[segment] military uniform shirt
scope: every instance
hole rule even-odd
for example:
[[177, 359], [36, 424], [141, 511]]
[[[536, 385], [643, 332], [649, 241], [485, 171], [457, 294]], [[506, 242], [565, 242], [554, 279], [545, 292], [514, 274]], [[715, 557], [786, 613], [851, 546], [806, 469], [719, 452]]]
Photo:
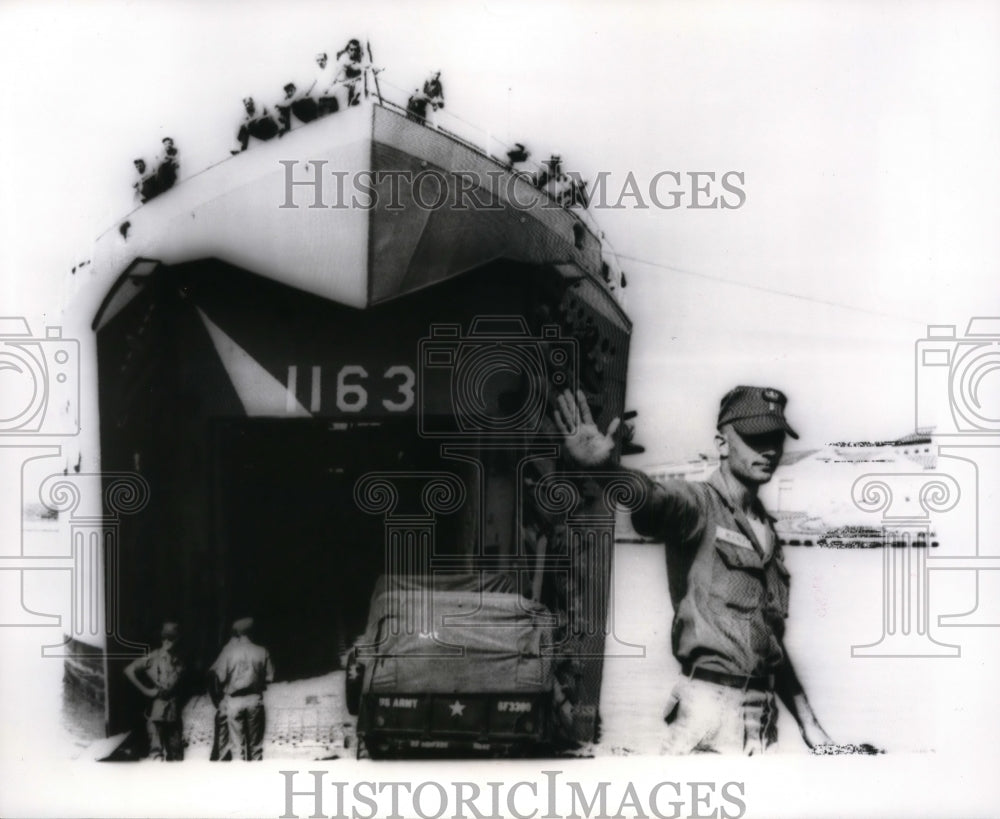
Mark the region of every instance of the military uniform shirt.
[[145, 672], [152, 684], [160, 693], [153, 698], [148, 716], [150, 720], [167, 722], [179, 720], [180, 716], [176, 695], [176, 688], [184, 671], [184, 664], [175, 654], [162, 647], [150, 651], [146, 657], [133, 661], [132, 666]]
[[773, 521], [762, 509], [758, 510], [769, 530], [772, 549], [761, 546], [747, 517], [736, 506], [719, 470], [703, 483], [672, 480], [662, 484], [650, 484], [651, 495], [632, 516], [634, 526], [638, 533], [663, 539], [666, 545], [668, 581], [674, 612], [672, 631], [672, 651], [684, 668], [698, 667], [735, 675], [765, 675], [774, 673], [784, 660], [782, 640], [788, 610], [789, 578], [773, 528]]
[[274, 671], [267, 648], [255, 644], [245, 637], [232, 637], [210, 668], [221, 684], [224, 695], [261, 694], [274, 677]]

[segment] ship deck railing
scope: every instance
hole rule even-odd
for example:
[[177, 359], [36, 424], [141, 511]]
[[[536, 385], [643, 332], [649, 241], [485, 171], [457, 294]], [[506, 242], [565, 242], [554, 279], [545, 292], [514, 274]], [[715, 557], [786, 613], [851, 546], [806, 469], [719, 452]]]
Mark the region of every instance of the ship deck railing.
[[381, 88], [387, 86], [405, 97], [405, 90], [388, 82], [383, 78], [377, 93], [371, 94], [368, 101], [394, 111], [459, 143], [496, 165], [500, 169], [518, 176], [534, 186], [554, 203], [576, 217], [601, 243], [614, 256], [602, 231], [591, 213], [584, 207], [568, 205], [555, 197], [544, 187], [538, 187], [536, 181], [545, 169], [542, 164], [529, 160], [515, 165], [504, 158], [515, 146], [498, 139], [487, 130], [483, 129], [453, 113], [442, 109], [435, 111], [421, 121], [407, 110], [406, 106], [386, 97]]
[[[377, 85], [374, 81], [366, 82], [360, 105], [379, 105], [435, 131], [472, 151], [492, 163], [499, 169], [518, 176], [533, 186], [553, 203], [572, 215], [596, 238], [604, 254], [613, 261], [613, 277], [604, 283], [613, 291], [619, 291], [621, 266], [614, 251], [594, 217], [586, 207], [566, 204], [558, 199], [545, 187], [539, 187], [536, 182], [544, 168], [542, 164], [531, 161], [514, 164], [497, 156], [505, 156], [515, 147], [496, 138], [490, 132], [475, 125], [449, 111], [437, 110], [422, 121], [408, 112], [406, 106], [387, 98], [381, 88], [387, 87], [405, 97], [406, 91], [390, 83], [379, 72]], [[224, 157], [193, 173], [179, 178], [175, 187], [222, 164], [239, 158], [244, 151]], [[312, 125], [316, 120], [306, 123], [293, 118], [289, 130], [294, 131]], [[143, 204], [137, 204], [129, 213], [104, 232], [115, 229]], [[357, 78], [343, 85], [357, 85], [361, 78]], [[326, 120], [338, 114], [332, 113], [320, 118]], [[169, 189], [158, 196], [169, 195]], [[253, 151], [253, 142], [248, 150]]]

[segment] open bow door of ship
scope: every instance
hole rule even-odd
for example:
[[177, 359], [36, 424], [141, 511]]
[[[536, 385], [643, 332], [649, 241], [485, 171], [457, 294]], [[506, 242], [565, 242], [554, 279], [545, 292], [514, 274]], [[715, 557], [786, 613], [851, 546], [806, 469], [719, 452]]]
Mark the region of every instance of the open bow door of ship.
[[[120, 633], [134, 639], [149, 635], [165, 617], [180, 619], [192, 667], [203, 673], [222, 645], [232, 618], [249, 614], [257, 620], [258, 640], [270, 648], [280, 680], [317, 675], [340, 667], [344, 653], [364, 630], [376, 578], [388, 574], [506, 573], [513, 589], [556, 615], [551, 646], [576, 700], [578, 739], [595, 738], [610, 572], [609, 527], [589, 539], [570, 519], [614, 520], [594, 483], [576, 478], [576, 506], [559, 508], [538, 499], [547, 482], [566, 468], [551, 415], [553, 397], [563, 389], [584, 389], [601, 425], [622, 413], [630, 325], [599, 287], [573, 266], [534, 266], [500, 260], [436, 284], [357, 310], [212, 259], [156, 268], [116, 284], [97, 319], [102, 470], [137, 470], [150, 485], [150, 503], [121, 526], [117, 602]], [[108, 671], [110, 730], [121, 730], [133, 705], [118, 666]]]

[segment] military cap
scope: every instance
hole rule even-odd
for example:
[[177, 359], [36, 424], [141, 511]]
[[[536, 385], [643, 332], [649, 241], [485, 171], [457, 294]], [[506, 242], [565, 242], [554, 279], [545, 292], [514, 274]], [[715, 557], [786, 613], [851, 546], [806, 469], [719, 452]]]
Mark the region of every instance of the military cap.
[[251, 631], [255, 622], [252, 617], [244, 617], [235, 620], [232, 627], [232, 631], [234, 635], [239, 636], [245, 635]]
[[726, 393], [721, 402], [717, 425], [719, 429], [730, 423], [739, 434], [760, 434], [781, 430], [797, 440], [798, 436], [784, 417], [784, 408], [787, 402], [786, 396], [779, 390], [768, 387], [738, 386]]
[[177, 640], [179, 637], [179, 626], [177, 622], [168, 621], [163, 623], [161, 630], [161, 638], [166, 639]]

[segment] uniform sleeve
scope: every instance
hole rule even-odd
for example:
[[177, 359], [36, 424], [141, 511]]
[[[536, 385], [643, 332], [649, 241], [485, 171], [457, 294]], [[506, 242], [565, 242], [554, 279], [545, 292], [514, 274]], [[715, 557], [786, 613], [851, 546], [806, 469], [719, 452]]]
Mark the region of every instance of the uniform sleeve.
[[641, 473], [635, 473], [642, 476], [647, 490], [646, 500], [632, 515], [633, 526], [639, 534], [667, 541], [672, 545], [680, 545], [700, 537], [700, 530], [704, 525], [704, 517], [701, 513], [701, 501], [697, 484], [681, 480], [671, 480], [661, 483], [655, 482]]
[[337, 63], [337, 69], [334, 77], [334, 81], [341, 82], [348, 80], [348, 69], [353, 63], [347, 54], [341, 56]]
[[124, 670], [127, 674], [130, 671], [134, 673], [140, 670], [148, 670], [150, 663], [150, 658], [151, 654], [147, 654], [146, 656], [136, 658], [126, 666]]
[[269, 684], [273, 682], [274, 678], [274, 669], [269, 652], [265, 651], [265, 681]]
[[227, 674], [226, 668], [227, 662], [227, 652], [225, 646], [214, 662], [210, 667], [209, 671], [221, 682], [225, 682]]

